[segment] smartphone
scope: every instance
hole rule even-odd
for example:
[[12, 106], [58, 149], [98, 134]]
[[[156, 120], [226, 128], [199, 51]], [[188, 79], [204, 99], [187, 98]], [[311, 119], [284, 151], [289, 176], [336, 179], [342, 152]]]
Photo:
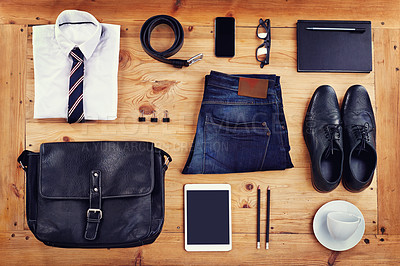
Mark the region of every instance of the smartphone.
[[232, 17], [217, 17], [215, 20], [215, 55], [218, 57], [233, 57], [235, 54], [235, 19]]

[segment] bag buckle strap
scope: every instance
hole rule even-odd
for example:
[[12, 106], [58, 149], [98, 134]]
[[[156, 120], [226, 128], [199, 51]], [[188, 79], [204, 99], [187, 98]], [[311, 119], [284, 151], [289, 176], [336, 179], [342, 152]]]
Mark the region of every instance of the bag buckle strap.
[[101, 209], [101, 190], [102, 192], [101, 183], [101, 170], [92, 170], [90, 176], [90, 185], [89, 192], [90, 196], [89, 200], [89, 207], [86, 213], [87, 219], [86, 229], [85, 232], [85, 236], [84, 236], [86, 240], [95, 240], [97, 235], [100, 222], [103, 216], [103, 213]]
[[91, 213], [97, 214], [96, 213], [100, 214], [99, 215], [99, 219], [98, 217], [99, 220], [102, 219], [102, 210], [98, 209], [93, 209], [89, 208], [87, 211], [87, 218], [90, 219], [91, 219], [90, 216], [91, 218]]

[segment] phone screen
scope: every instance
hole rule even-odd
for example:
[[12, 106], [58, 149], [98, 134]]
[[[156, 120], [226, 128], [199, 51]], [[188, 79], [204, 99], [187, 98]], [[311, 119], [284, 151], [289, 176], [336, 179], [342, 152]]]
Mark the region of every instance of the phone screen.
[[233, 57], [235, 54], [235, 19], [232, 17], [217, 17], [215, 20], [215, 55], [218, 57]]

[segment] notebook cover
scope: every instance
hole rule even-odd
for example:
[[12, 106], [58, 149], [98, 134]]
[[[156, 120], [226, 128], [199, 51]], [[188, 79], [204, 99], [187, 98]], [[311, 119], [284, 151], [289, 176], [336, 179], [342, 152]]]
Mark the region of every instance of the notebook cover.
[[[372, 56], [371, 33], [371, 21], [326, 21], [298, 20], [297, 25], [297, 66], [299, 72], [368, 72], [372, 71]], [[361, 33], [344, 31], [327, 31], [307, 30], [306, 27], [354, 28], [365, 28], [365, 32]]]

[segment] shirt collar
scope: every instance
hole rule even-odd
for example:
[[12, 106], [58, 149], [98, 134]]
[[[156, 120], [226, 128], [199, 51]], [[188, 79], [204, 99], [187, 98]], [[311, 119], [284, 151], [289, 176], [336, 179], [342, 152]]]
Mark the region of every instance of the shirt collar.
[[[60, 13], [56, 21], [55, 26], [55, 37], [63, 53], [68, 56], [71, 50], [75, 47], [79, 47], [86, 59], [89, 59], [93, 53], [99, 42], [102, 30], [101, 26], [94, 16], [87, 12], [75, 10], [65, 10]], [[92, 22], [96, 27], [96, 29], [90, 37], [86, 41], [79, 45], [75, 44], [69, 39], [65, 35], [60, 28], [60, 24], [67, 22]]]

